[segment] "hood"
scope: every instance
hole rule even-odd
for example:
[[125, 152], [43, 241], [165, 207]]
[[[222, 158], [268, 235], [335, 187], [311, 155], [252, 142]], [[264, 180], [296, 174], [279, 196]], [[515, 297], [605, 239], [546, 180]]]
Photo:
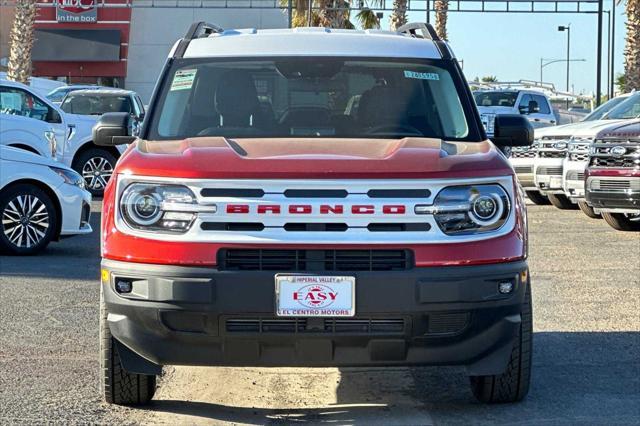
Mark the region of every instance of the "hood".
[[341, 178], [416, 178], [439, 177], [478, 177], [509, 175], [513, 173], [504, 157], [491, 142], [448, 142], [437, 139], [417, 138], [391, 139], [304, 139], [282, 138], [254, 139], [227, 139], [220, 137], [188, 138], [181, 141], [139, 141], [128, 150], [118, 162], [118, 173], [129, 173], [140, 175], [194, 178], [297, 178], [318, 179]]
[[484, 113], [495, 114], [497, 115], [502, 114], [508, 114], [519, 113], [516, 107], [496, 106], [477, 106], [478, 111], [482, 114]]
[[625, 122], [625, 120], [597, 120], [591, 121], [574, 123], [557, 126], [541, 128], [535, 128], [535, 138], [537, 139], [546, 136], [563, 136], [570, 137], [574, 136], [585, 137], [594, 136], [602, 129], [607, 127]]
[[20, 162], [40, 165], [45, 166], [52, 166], [72, 170], [61, 163], [34, 153], [32, 153], [22, 149], [5, 146], [0, 146], [0, 159], [8, 161]]

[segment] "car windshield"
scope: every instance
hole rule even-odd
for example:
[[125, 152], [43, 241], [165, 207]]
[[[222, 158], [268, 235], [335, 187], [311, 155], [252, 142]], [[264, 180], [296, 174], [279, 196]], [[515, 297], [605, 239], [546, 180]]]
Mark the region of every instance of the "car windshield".
[[301, 137], [395, 138], [408, 136], [441, 138], [455, 140], [472, 137], [466, 119], [472, 112], [466, 111], [460, 99], [464, 89], [455, 83], [446, 64], [441, 61], [367, 60], [349, 60], [326, 57], [305, 57], [251, 60], [177, 60], [167, 76], [146, 135], [146, 139], [178, 139], [201, 136], [244, 137]]
[[518, 96], [518, 91], [502, 91], [486, 92], [480, 91], [478, 92], [474, 92], [474, 96], [475, 100], [477, 106], [490, 107], [514, 107]]
[[46, 97], [53, 102], [61, 102], [65, 95], [73, 89], [69, 88], [57, 88], [50, 92]]
[[97, 95], [82, 93], [78, 93], [72, 92], [66, 97], [61, 106], [61, 108], [64, 112], [83, 115], [101, 115], [108, 112], [123, 112], [132, 113], [133, 109], [129, 97], [124, 95], [101, 94]]
[[585, 117], [584, 117], [582, 121], [593, 121], [602, 119], [604, 115], [611, 111], [615, 107], [627, 99], [629, 97], [618, 97], [611, 99], [597, 108], [592, 112]]
[[618, 105], [613, 108], [607, 113], [603, 117], [603, 119], [623, 119], [640, 118], [640, 92], [638, 92], [628, 97], [622, 102]]

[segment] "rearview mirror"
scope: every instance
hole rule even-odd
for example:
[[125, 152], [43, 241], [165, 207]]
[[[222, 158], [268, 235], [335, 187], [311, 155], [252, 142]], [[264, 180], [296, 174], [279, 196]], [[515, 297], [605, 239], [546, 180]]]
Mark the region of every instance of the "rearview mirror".
[[524, 146], [529, 146], [533, 144], [534, 138], [534, 130], [528, 119], [519, 115], [497, 115], [495, 119], [493, 143], [499, 147]]
[[113, 113], [106, 113], [102, 115], [98, 121], [93, 127], [92, 131], [93, 137], [93, 141], [96, 145], [103, 146], [111, 146], [131, 143], [137, 138], [131, 134], [131, 117], [129, 113], [123, 112], [115, 112]]

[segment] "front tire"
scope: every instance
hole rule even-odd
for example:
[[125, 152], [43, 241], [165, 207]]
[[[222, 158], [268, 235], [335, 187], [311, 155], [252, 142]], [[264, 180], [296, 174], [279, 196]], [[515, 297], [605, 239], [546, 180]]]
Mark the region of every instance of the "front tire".
[[156, 376], [152, 375], [145, 375], [133, 373], [128, 373], [122, 366], [118, 352], [114, 339], [110, 332], [107, 321], [107, 312], [106, 305], [104, 301], [103, 291], [101, 286], [100, 301], [100, 355], [101, 389], [105, 402], [120, 405], [145, 405], [149, 403], [155, 393], [156, 387]]
[[621, 213], [609, 213], [605, 212], [601, 215], [607, 223], [613, 228], [620, 231], [640, 232], [640, 218], [636, 218], [636, 220], [631, 220], [631, 218], [625, 214]]
[[57, 233], [58, 212], [51, 197], [45, 191], [33, 184], [24, 183], [10, 187], [2, 192], [0, 198], [0, 252], [16, 255], [33, 255], [45, 249]]
[[549, 205], [550, 203], [548, 197], [539, 192], [535, 191], [526, 191], [526, 194], [529, 199], [536, 205]]
[[496, 375], [482, 376], [470, 376], [470, 382], [473, 395], [481, 402], [488, 403], [510, 403], [520, 401], [526, 397], [530, 384], [532, 357], [532, 314], [530, 281], [528, 281], [521, 313], [521, 323], [517, 333], [510, 360], [504, 373]]
[[588, 217], [594, 219], [600, 219], [602, 218], [600, 214], [596, 213], [592, 207], [588, 205], [585, 201], [578, 201], [578, 206], [583, 213]]
[[118, 159], [110, 152], [101, 148], [91, 148], [81, 153], [74, 161], [72, 168], [78, 172], [83, 178], [85, 182], [85, 187], [93, 196], [98, 197], [102, 196], [105, 188], [112, 175]]
[[548, 194], [548, 198], [552, 205], [559, 209], [564, 210], [574, 210], [578, 208], [578, 206], [571, 202], [569, 198], [562, 194]]

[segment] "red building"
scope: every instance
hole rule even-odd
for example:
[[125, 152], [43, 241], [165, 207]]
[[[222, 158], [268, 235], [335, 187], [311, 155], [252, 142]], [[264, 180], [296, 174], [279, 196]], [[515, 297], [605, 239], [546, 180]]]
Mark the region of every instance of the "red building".
[[34, 75], [46, 77], [65, 77], [71, 82], [99, 82], [105, 84], [122, 86], [127, 73], [128, 44], [131, 18], [131, 9], [125, 0], [100, 0], [46, 0], [39, 8], [36, 24], [36, 41], [33, 53]]

